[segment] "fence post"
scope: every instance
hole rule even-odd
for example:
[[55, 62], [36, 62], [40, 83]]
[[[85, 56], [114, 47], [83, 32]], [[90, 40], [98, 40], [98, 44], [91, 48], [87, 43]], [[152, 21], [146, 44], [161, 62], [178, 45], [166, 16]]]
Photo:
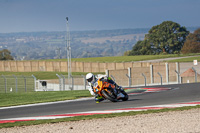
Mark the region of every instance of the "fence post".
[[195, 68], [193, 67], [191, 68], [194, 70], [195, 74], [195, 82], [197, 82], [197, 72]]
[[169, 85], [169, 67], [168, 63], [165, 63], [166, 69], [166, 81]]
[[153, 65], [151, 63], [150, 68], [150, 74], [151, 84], [155, 83], [154, 82], [153, 73]]
[[71, 90], [74, 90], [74, 79], [72, 75], [70, 75], [70, 76], [72, 80], [72, 86]]
[[84, 78], [83, 79], [85, 89], [86, 91], [86, 77], [84, 75], [80, 75]]
[[146, 85], [146, 77], [142, 72], [142, 76], [144, 77], [145, 83], [145, 87]]
[[175, 71], [177, 74], [178, 84], [182, 83], [180, 81], [180, 74], [176, 69]]
[[180, 66], [179, 62], [174, 63], [176, 64], [176, 70], [179, 74], [178, 76], [177, 74], [177, 78], [178, 78], [180, 83], [182, 83], [182, 78], [180, 77]]
[[59, 88], [61, 92], [61, 78], [57, 73], [56, 75], [59, 79]]
[[16, 88], [16, 92], [18, 92], [18, 91], [17, 84], [18, 86], [17, 77], [14, 75], [13, 75], [15, 79]]
[[125, 75], [127, 76], [129, 80], [128, 85], [130, 88], [130, 76], [129, 78], [128, 74]]
[[63, 91], [65, 91], [65, 76], [61, 74], [61, 75], [63, 79]]
[[25, 76], [22, 75], [23, 79], [24, 77], [25, 87], [25, 92], [27, 92], [26, 84], [26, 80]]
[[5, 76], [3, 75], [1, 76], [4, 78], [5, 86], [5, 93], [7, 93], [7, 80]]
[[32, 76], [34, 79], [34, 89], [36, 92], [36, 80], [37, 80], [35, 76], [33, 74]]
[[128, 71], [129, 81], [130, 87], [132, 84], [131, 72], [131, 68], [129, 66]]
[[105, 74], [109, 77], [109, 70], [105, 70]]
[[131, 87], [131, 78], [127, 73], [126, 75], [128, 78], [129, 79], [128, 86]]
[[115, 79], [113, 75], [111, 75], [111, 77], [113, 80], [114, 82], [115, 80]]
[[161, 86], [162, 84], [162, 75], [158, 72], [157, 74], [160, 76], [161, 80]]

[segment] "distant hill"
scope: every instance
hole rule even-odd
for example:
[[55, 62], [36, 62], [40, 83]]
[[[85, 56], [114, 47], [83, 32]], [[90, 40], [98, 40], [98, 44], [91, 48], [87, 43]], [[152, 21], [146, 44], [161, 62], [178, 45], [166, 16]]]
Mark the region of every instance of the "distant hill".
[[[72, 58], [91, 57], [115, 56], [121, 56], [126, 51], [131, 49], [138, 40], [143, 40], [145, 35], [149, 30], [151, 28], [141, 28], [137, 29], [117, 29], [113, 30], [87, 31], [70, 31], [70, 42], [72, 50]], [[65, 30], [60, 32], [32, 32], [10, 33], [0, 33], [0, 49], [7, 49], [11, 51], [13, 57], [18, 60], [23, 60], [23, 59], [27, 60], [42, 59], [53, 59], [66, 58], [66, 48], [65, 50], [66, 43], [65, 38], [66, 34]], [[192, 32], [199, 27], [188, 27], [187, 29]]]

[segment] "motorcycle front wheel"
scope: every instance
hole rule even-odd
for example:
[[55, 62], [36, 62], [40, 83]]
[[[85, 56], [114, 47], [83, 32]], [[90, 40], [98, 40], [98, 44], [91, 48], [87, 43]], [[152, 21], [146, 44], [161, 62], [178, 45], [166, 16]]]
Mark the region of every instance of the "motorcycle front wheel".
[[107, 99], [113, 102], [117, 102], [117, 97], [111, 92], [107, 92], [109, 91], [102, 90], [102, 95]]
[[127, 93], [123, 90], [123, 91], [120, 92], [125, 96], [121, 99], [124, 101], [127, 101], [128, 99], [129, 98]]

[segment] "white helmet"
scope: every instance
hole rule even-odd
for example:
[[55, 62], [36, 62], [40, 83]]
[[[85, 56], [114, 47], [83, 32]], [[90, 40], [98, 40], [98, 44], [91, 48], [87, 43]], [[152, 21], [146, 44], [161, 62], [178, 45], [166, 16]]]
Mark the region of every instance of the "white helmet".
[[96, 79], [95, 78], [93, 74], [92, 73], [88, 73], [86, 76], [86, 80], [91, 83], [92, 82]]

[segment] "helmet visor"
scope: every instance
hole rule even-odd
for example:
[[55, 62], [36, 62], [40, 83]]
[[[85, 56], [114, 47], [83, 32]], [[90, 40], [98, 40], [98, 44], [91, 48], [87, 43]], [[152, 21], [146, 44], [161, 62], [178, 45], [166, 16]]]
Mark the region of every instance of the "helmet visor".
[[87, 79], [88, 82], [91, 82], [93, 79], [93, 75], [91, 78]]

